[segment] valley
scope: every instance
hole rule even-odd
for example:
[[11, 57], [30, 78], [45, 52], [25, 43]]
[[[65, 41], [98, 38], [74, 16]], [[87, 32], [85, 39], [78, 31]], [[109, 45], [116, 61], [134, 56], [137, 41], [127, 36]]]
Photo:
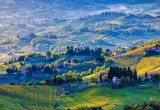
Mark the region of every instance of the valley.
[[0, 110], [160, 110], [160, 6], [160, 0], [73, 0], [0, 0]]
[[[159, 39], [160, 30], [159, 29], [160, 20], [159, 9], [159, 2], [150, 1], [143, 6], [142, 7], [143, 1], [137, 3], [128, 2], [122, 3], [123, 0], [118, 2], [116, 1], [112, 4], [109, 2], [99, 1], [99, 2], [91, 0], [87, 2], [81, 1], [78, 5], [76, 1], [71, 3], [68, 1], [64, 2], [68, 7], [64, 7], [61, 2], [56, 0], [54, 2], [48, 1], [49, 2], [40, 1], [36, 6], [35, 4], [36, 0], [32, 1], [27, 1], [13, 0], [9, 0], [6, 4], [8, 4], [5, 8], [5, 2], [3, 3], [4, 5], [1, 7], [4, 11], [0, 13], [2, 16], [0, 19], [1, 28], [0, 26], [0, 54], [6, 54], [11, 51], [13, 54], [22, 53], [40, 52], [55, 51], [64, 51], [65, 46], [79, 44], [83, 44], [90, 46], [94, 48], [99, 46], [103, 48], [103, 49], [108, 48], [114, 50], [119, 47], [124, 48], [128, 48], [145, 43], [146, 42], [154, 40]], [[33, 4], [33, 6], [29, 8], [29, 4]], [[27, 39], [20, 39], [17, 37], [22, 37]], [[25, 3], [25, 7], [21, 5]], [[35, 33], [35, 37], [31, 36]], [[134, 9], [136, 5], [137, 9]], [[13, 13], [14, 10], [17, 13]], [[78, 16], [77, 13], [81, 13]]]

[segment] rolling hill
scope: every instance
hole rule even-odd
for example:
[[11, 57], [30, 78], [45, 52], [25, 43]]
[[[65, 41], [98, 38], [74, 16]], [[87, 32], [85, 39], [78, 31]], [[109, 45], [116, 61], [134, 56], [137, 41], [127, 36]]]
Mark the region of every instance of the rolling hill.
[[113, 58], [113, 65], [124, 67], [128, 67], [129, 65], [132, 69], [136, 69], [138, 73], [138, 75], [144, 75], [144, 73], [149, 72], [147, 73], [154, 74], [159, 74], [160, 72], [159, 70], [158, 72], [160, 65], [160, 61], [159, 63], [160, 57], [159, 55], [147, 56], [145, 56], [145, 49], [148, 48], [155, 46], [157, 44], [151, 43], [151, 44], [147, 44], [139, 47], [134, 50], [129, 51], [124, 54], [121, 55], [117, 57]]
[[[128, 1], [123, 0], [117, 1], [91, 0], [87, 1], [81, 0], [72, 1], [68, 0], [67, 1], [61, 0], [44, 0], [25, 1], [17, 0], [8, 0], [2, 3], [1, 8], [4, 12], [0, 12], [1, 17], [0, 20], [0, 54], [6, 54], [10, 51], [23, 52], [27, 53], [31, 51], [32, 52], [44, 52], [52, 50], [57, 51], [64, 51], [64, 46], [84, 43], [89, 46], [95, 47], [100, 46], [104, 48], [109, 48], [113, 50], [119, 46], [127, 48], [131, 46], [135, 45], [160, 38], [159, 22], [160, 17], [159, 12], [159, 1], [155, 0], [143, 1], [145, 0], [135, 1], [136, 0]], [[27, 38], [29, 33], [35, 33], [37, 36], [29, 41], [22, 39], [17, 39], [17, 35]], [[45, 38], [45, 36], [50, 34], [57, 35], [57, 39]], [[42, 47], [39, 50], [38, 47]], [[29, 6], [32, 5], [32, 7]]]

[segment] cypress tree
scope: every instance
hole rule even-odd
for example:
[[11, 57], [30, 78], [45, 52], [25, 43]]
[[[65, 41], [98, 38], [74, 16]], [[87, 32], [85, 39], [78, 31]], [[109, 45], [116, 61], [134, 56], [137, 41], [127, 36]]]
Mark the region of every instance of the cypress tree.
[[135, 70], [134, 73], [134, 80], [138, 81], [137, 80], [137, 70]]

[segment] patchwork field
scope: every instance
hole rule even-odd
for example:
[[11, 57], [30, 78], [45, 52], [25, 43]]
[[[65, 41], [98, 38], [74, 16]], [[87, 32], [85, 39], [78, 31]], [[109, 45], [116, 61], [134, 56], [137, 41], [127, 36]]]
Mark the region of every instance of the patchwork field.
[[53, 91], [55, 90], [54, 87], [46, 86], [21, 86], [1, 85], [0, 88], [0, 102], [1, 102], [0, 106], [1, 110], [29, 110], [53, 110], [55, 92]]
[[75, 110], [79, 108], [80, 107], [84, 107], [88, 106], [89, 107], [96, 106], [100, 106], [105, 110], [120, 110], [127, 104], [131, 104], [133, 103], [140, 104], [144, 102], [149, 100], [151, 98], [160, 98], [160, 97], [157, 84], [151, 84], [151, 83], [147, 85], [149, 85], [152, 87], [144, 89], [140, 89], [137, 87], [128, 87], [123, 89], [115, 90], [112, 89], [107, 86], [100, 86], [92, 87], [89, 89], [69, 95], [65, 95], [61, 96], [58, 98], [55, 97], [55, 88], [50, 86], [9, 86], [3, 85], [5, 86], [0, 85], [0, 99], [1, 105], [0, 103], [1, 110], [28, 110], [26, 109], [35, 110], [35, 109], [42, 110], [54, 110], [55, 100], [57, 100], [57, 109], [60, 108], [64, 110], [68, 108], [72, 109], [70, 110]]

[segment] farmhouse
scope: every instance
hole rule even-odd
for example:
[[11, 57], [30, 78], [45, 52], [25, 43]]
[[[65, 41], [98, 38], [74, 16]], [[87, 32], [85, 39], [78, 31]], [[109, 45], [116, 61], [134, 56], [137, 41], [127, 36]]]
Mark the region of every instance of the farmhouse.
[[156, 44], [158, 45], [152, 47], [146, 48], [145, 52], [146, 51], [148, 53], [154, 53], [152, 52], [160, 54], [160, 45]]
[[113, 76], [112, 81], [115, 85], [118, 85], [120, 83], [120, 79], [118, 77], [114, 77]]
[[113, 55], [116, 56], [120, 55], [127, 52], [126, 51], [125, 49], [121, 49], [123, 50], [119, 50], [113, 51]]

